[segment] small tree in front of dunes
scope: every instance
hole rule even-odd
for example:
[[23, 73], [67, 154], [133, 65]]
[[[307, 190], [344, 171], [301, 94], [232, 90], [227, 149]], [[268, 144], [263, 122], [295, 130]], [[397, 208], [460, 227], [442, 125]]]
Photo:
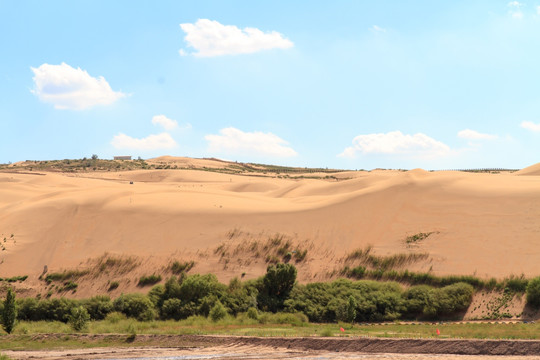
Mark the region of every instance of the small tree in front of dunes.
[[15, 294], [11, 288], [9, 288], [4, 303], [4, 308], [2, 312], [2, 326], [5, 331], [9, 334], [12, 332], [15, 326], [17, 315], [16, 303]]

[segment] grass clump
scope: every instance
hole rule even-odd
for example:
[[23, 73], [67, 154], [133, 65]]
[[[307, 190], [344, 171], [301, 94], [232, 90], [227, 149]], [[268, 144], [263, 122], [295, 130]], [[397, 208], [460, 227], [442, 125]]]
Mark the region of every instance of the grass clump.
[[178, 275], [185, 272], [186, 273], [190, 271], [195, 265], [195, 261], [185, 261], [187, 262], [174, 261], [169, 267], [169, 269], [173, 274]]
[[18, 282], [24, 282], [28, 277], [28, 275], [23, 275], [25, 276], [15, 276], [7, 278], [0, 278], [0, 281], [4, 281], [9, 283]]
[[414, 244], [424, 240], [428, 238], [431, 234], [435, 233], [436, 232], [431, 232], [423, 233], [422, 232], [412, 235], [406, 237], [405, 242], [408, 244]]
[[383, 256], [375, 255], [372, 253], [373, 247], [369, 245], [363, 249], [357, 249], [345, 257], [345, 261], [349, 262], [354, 261], [359, 261], [363, 265], [377, 269], [386, 270], [428, 259], [430, 254], [424, 253], [402, 253]]
[[150, 285], [153, 285], [161, 281], [162, 279], [161, 275], [155, 274], [151, 274], [153, 275], [149, 275], [141, 276], [137, 285], [138, 286], [142, 287]]
[[118, 274], [124, 274], [129, 272], [135, 269], [139, 265], [139, 261], [134, 257], [122, 257], [112, 256], [107, 253], [97, 259], [96, 265], [100, 273], [101, 272], [106, 272], [111, 270]]
[[48, 283], [55, 282], [55, 281], [59, 282], [69, 280], [74, 280], [84, 276], [88, 274], [90, 270], [66, 270], [62, 272], [60, 272], [47, 274], [44, 280]]

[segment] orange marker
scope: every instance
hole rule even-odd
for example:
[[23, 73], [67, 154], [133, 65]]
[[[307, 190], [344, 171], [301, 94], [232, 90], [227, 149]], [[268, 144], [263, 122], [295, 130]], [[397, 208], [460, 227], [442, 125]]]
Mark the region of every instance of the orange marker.
[[340, 327], [340, 331], [343, 332], [345, 331], [343, 327]]
[[440, 331], [441, 330], [437, 329], [436, 330], [437, 335], [440, 335]]

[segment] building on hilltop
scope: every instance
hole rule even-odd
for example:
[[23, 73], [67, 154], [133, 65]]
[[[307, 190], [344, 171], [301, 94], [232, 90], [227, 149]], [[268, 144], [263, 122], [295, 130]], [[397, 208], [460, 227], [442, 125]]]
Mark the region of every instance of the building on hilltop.
[[132, 157], [130, 156], [114, 156], [114, 160], [132, 160]]

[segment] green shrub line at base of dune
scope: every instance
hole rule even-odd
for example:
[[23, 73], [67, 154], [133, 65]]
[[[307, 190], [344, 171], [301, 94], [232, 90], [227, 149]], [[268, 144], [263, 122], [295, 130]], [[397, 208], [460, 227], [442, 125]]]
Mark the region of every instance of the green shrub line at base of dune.
[[[296, 282], [297, 269], [291, 264], [278, 264], [268, 266], [266, 274], [258, 279], [243, 281], [237, 278], [232, 279], [228, 285], [220, 283], [215, 275], [183, 274], [169, 278], [164, 284], [155, 284], [147, 294], [136, 293], [119, 295], [115, 300], [106, 295], [95, 296], [89, 299], [47, 298], [16, 298], [16, 319], [20, 323], [15, 325], [14, 331], [25, 331], [20, 325], [44, 321], [67, 326], [85, 332], [88, 325], [106, 319], [112, 323], [128, 319], [154, 324], [156, 320], [181, 320], [198, 318], [209, 319], [216, 325], [225, 321], [243, 316], [258, 324], [266, 324], [276, 320], [270, 315], [280, 316], [284, 323], [298, 325], [309, 323], [368, 323], [404, 320], [424, 321], [459, 320], [470, 306], [475, 289], [469, 282], [458, 282], [439, 287], [424, 285], [414, 285], [406, 288], [398, 282], [386, 281], [338, 279], [333, 281], [302, 284]], [[530, 306], [540, 306], [540, 278], [527, 281], [527, 299]], [[5, 301], [0, 303], [0, 315], [5, 312]], [[506, 287], [504, 293], [514, 296], [511, 287]]]

